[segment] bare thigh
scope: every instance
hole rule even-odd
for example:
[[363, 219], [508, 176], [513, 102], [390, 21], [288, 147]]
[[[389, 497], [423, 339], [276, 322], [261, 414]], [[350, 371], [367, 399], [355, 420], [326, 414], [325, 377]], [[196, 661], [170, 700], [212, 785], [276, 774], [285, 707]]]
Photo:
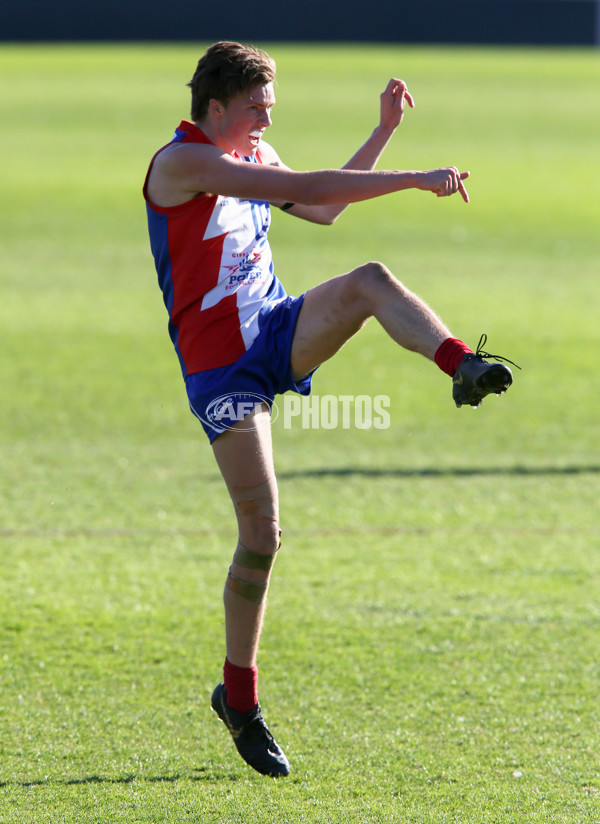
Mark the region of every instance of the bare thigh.
[[373, 315], [391, 338], [402, 347], [432, 359], [440, 344], [450, 336], [450, 332], [433, 310], [395, 278], [385, 266], [378, 262], [371, 262], [319, 285], [307, 292], [298, 319], [291, 349], [291, 363], [293, 376], [297, 380], [334, 355], [363, 325]]
[[364, 324], [372, 312], [355, 287], [358, 269], [318, 285], [307, 292], [299, 314], [292, 344], [290, 359], [294, 379], [299, 379], [333, 356]]

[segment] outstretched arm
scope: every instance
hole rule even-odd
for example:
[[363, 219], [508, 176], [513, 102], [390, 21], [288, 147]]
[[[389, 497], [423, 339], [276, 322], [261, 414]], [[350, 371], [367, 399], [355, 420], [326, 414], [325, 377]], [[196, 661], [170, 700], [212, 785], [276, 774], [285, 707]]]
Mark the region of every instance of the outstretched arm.
[[246, 199], [268, 201], [273, 204], [292, 203], [311, 207], [330, 206], [343, 209], [345, 205], [408, 189], [430, 191], [440, 197], [460, 192], [464, 200], [469, 201], [463, 182], [470, 172], [461, 172], [455, 167], [447, 167], [425, 171], [332, 169], [312, 171], [295, 171], [279, 164], [258, 164], [236, 159], [213, 146], [197, 144], [176, 144], [156, 157], [148, 183], [148, 193], [151, 201], [160, 206], [171, 206], [187, 202], [200, 193], [214, 193]]

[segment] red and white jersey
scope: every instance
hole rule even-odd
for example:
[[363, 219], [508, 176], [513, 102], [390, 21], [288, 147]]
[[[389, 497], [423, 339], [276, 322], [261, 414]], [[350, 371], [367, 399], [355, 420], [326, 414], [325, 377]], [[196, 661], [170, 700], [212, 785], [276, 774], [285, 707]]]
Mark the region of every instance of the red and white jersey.
[[[269, 202], [205, 194], [200, 194], [184, 204], [172, 207], [160, 207], [150, 201], [147, 194], [147, 182], [156, 154], [151, 162], [144, 186], [151, 246], [164, 299], [169, 315], [169, 332], [178, 355], [184, 376], [233, 363], [251, 346], [259, 332], [260, 310], [265, 304], [284, 299], [287, 293], [274, 275], [272, 257], [267, 235], [271, 220]], [[182, 121], [171, 142], [212, 143], [201, 130], [191, 122]], [[252, 162], [261, 162], [258, 158], [240, 158]]]

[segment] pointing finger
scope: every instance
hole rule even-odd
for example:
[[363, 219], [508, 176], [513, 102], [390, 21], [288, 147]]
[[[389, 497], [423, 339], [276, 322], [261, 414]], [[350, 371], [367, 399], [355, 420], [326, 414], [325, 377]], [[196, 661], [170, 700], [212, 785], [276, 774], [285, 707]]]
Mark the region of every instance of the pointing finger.
[[466, 188], [463, 182], [466, 179], [470, 176], [470, 172], [468, 171], [460, 174], [460, 178], [458, 182], [458, 189], [465, 203], [469, 203], [469, 196], [467, 192]]

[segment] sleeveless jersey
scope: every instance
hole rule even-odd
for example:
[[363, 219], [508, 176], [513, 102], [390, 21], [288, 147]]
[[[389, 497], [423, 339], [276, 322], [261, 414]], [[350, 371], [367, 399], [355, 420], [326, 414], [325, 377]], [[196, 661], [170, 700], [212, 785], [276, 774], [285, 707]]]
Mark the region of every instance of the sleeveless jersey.
[[[271, 218], [269, 202], [206, 194], [201, 194], [178, 206], [160, 207], [150, 202], [147, 192], [148, 177], [156, 155], [175, 142], [212, 143], [192, 122], [182, 121], [171, 142], [157, 152], [152, 159], [144, 185], [150, 243], [165, 304], [169, 314], [169, 333], [177, 353], [184, 376], [233, 363], [250, 348], [260, 330], [261, 308], [267, 303], [278, 302], [286, 297], [285, 289], [274, 275], [271, 252], [267, 237]], [[260, 162], [260, 157], [239, 158], [249, 162]]]

